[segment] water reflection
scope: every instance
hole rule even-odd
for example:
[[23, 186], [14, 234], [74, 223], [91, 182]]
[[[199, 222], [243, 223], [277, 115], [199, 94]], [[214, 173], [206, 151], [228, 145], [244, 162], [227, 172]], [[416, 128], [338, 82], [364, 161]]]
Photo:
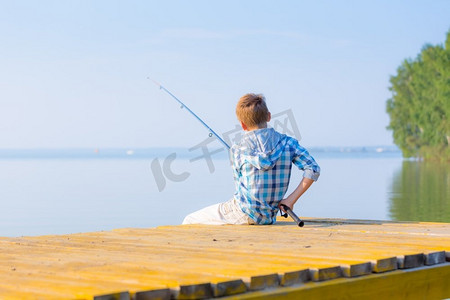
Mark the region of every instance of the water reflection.
[[404, 161], [400, 170], [398, 170], [394, 176], [391, 190], [390, 201], [390, 217], [392, 220], [405, 221], [427, 221], [450, 222], [450, 164], [430, 162], [412, 161]]

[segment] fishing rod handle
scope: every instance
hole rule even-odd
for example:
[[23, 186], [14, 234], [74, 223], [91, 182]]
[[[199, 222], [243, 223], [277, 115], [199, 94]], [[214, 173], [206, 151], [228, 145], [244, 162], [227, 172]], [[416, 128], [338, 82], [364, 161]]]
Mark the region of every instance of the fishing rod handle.
[[291, 218], [296, 222], [299, 227], [303, 227], [304, 225], [304, 223], [287, 205], [281, 204], [280, 207], [282, 207]]

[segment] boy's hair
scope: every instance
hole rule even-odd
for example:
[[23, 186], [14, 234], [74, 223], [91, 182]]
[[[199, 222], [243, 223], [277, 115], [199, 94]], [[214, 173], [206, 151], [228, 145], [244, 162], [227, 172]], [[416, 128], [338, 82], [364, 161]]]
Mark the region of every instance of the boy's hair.
[[241, 97], [238, 102], [236, 108], [236, 113], [238, 120], [244, 123], [248, 127], [259, 127], [266, 124], [269, 116], [269, 111], [266, 105], [265, 98], [262, 94], [249, 93]]

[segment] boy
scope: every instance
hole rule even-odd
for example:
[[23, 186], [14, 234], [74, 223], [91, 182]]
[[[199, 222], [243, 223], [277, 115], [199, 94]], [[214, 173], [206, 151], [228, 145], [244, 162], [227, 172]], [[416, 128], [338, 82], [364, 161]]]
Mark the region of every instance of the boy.
[[[209, 224], [213, 225], [228, 224], [271, 224], [275, 223], [280, 204], [284, 204], [292, 209], [298, 199], [320, 175], [320, 168], [313, 158], [309, 154], [307, 150], [300, 146], [296, 139], [279, 133], [272, 128], [267, 128], [267, 122], [271, 120], [271, 115], [267, 108], [264, 96], [255, 94], [247, 94], [240, 98], [236, 108], [237, 117], [240, 122], [245, 134], [240, 142], [232, 146], [230, 150], [230, 159], [233, 170], [236, 189], [234, 196], [231, 200], [204, 208], [187, 216], [182, 224]], [[292, 194], [284, 198], [289, 182], [292, 163], [296, 165], [299, 169], [304, 170], [303, 178]]]

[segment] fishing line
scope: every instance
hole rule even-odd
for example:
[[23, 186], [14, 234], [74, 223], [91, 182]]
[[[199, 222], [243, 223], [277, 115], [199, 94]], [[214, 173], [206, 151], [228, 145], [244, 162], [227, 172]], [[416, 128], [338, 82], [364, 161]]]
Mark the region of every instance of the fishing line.
[[188, 107], [180, 100], [168, 90], [163, 86], [154, 80], [148, 77], [146, 78], [149, 79], [153, 81], [159, 88], [167, 93], [181, 105], [180, 108], [182, 109], [184, 108], [190, 113], [205, 127], [209, 130], [209, 137], [215, 136], [227, 149], [230, 149], [230, 146], [213, 130], [199, 117]]

